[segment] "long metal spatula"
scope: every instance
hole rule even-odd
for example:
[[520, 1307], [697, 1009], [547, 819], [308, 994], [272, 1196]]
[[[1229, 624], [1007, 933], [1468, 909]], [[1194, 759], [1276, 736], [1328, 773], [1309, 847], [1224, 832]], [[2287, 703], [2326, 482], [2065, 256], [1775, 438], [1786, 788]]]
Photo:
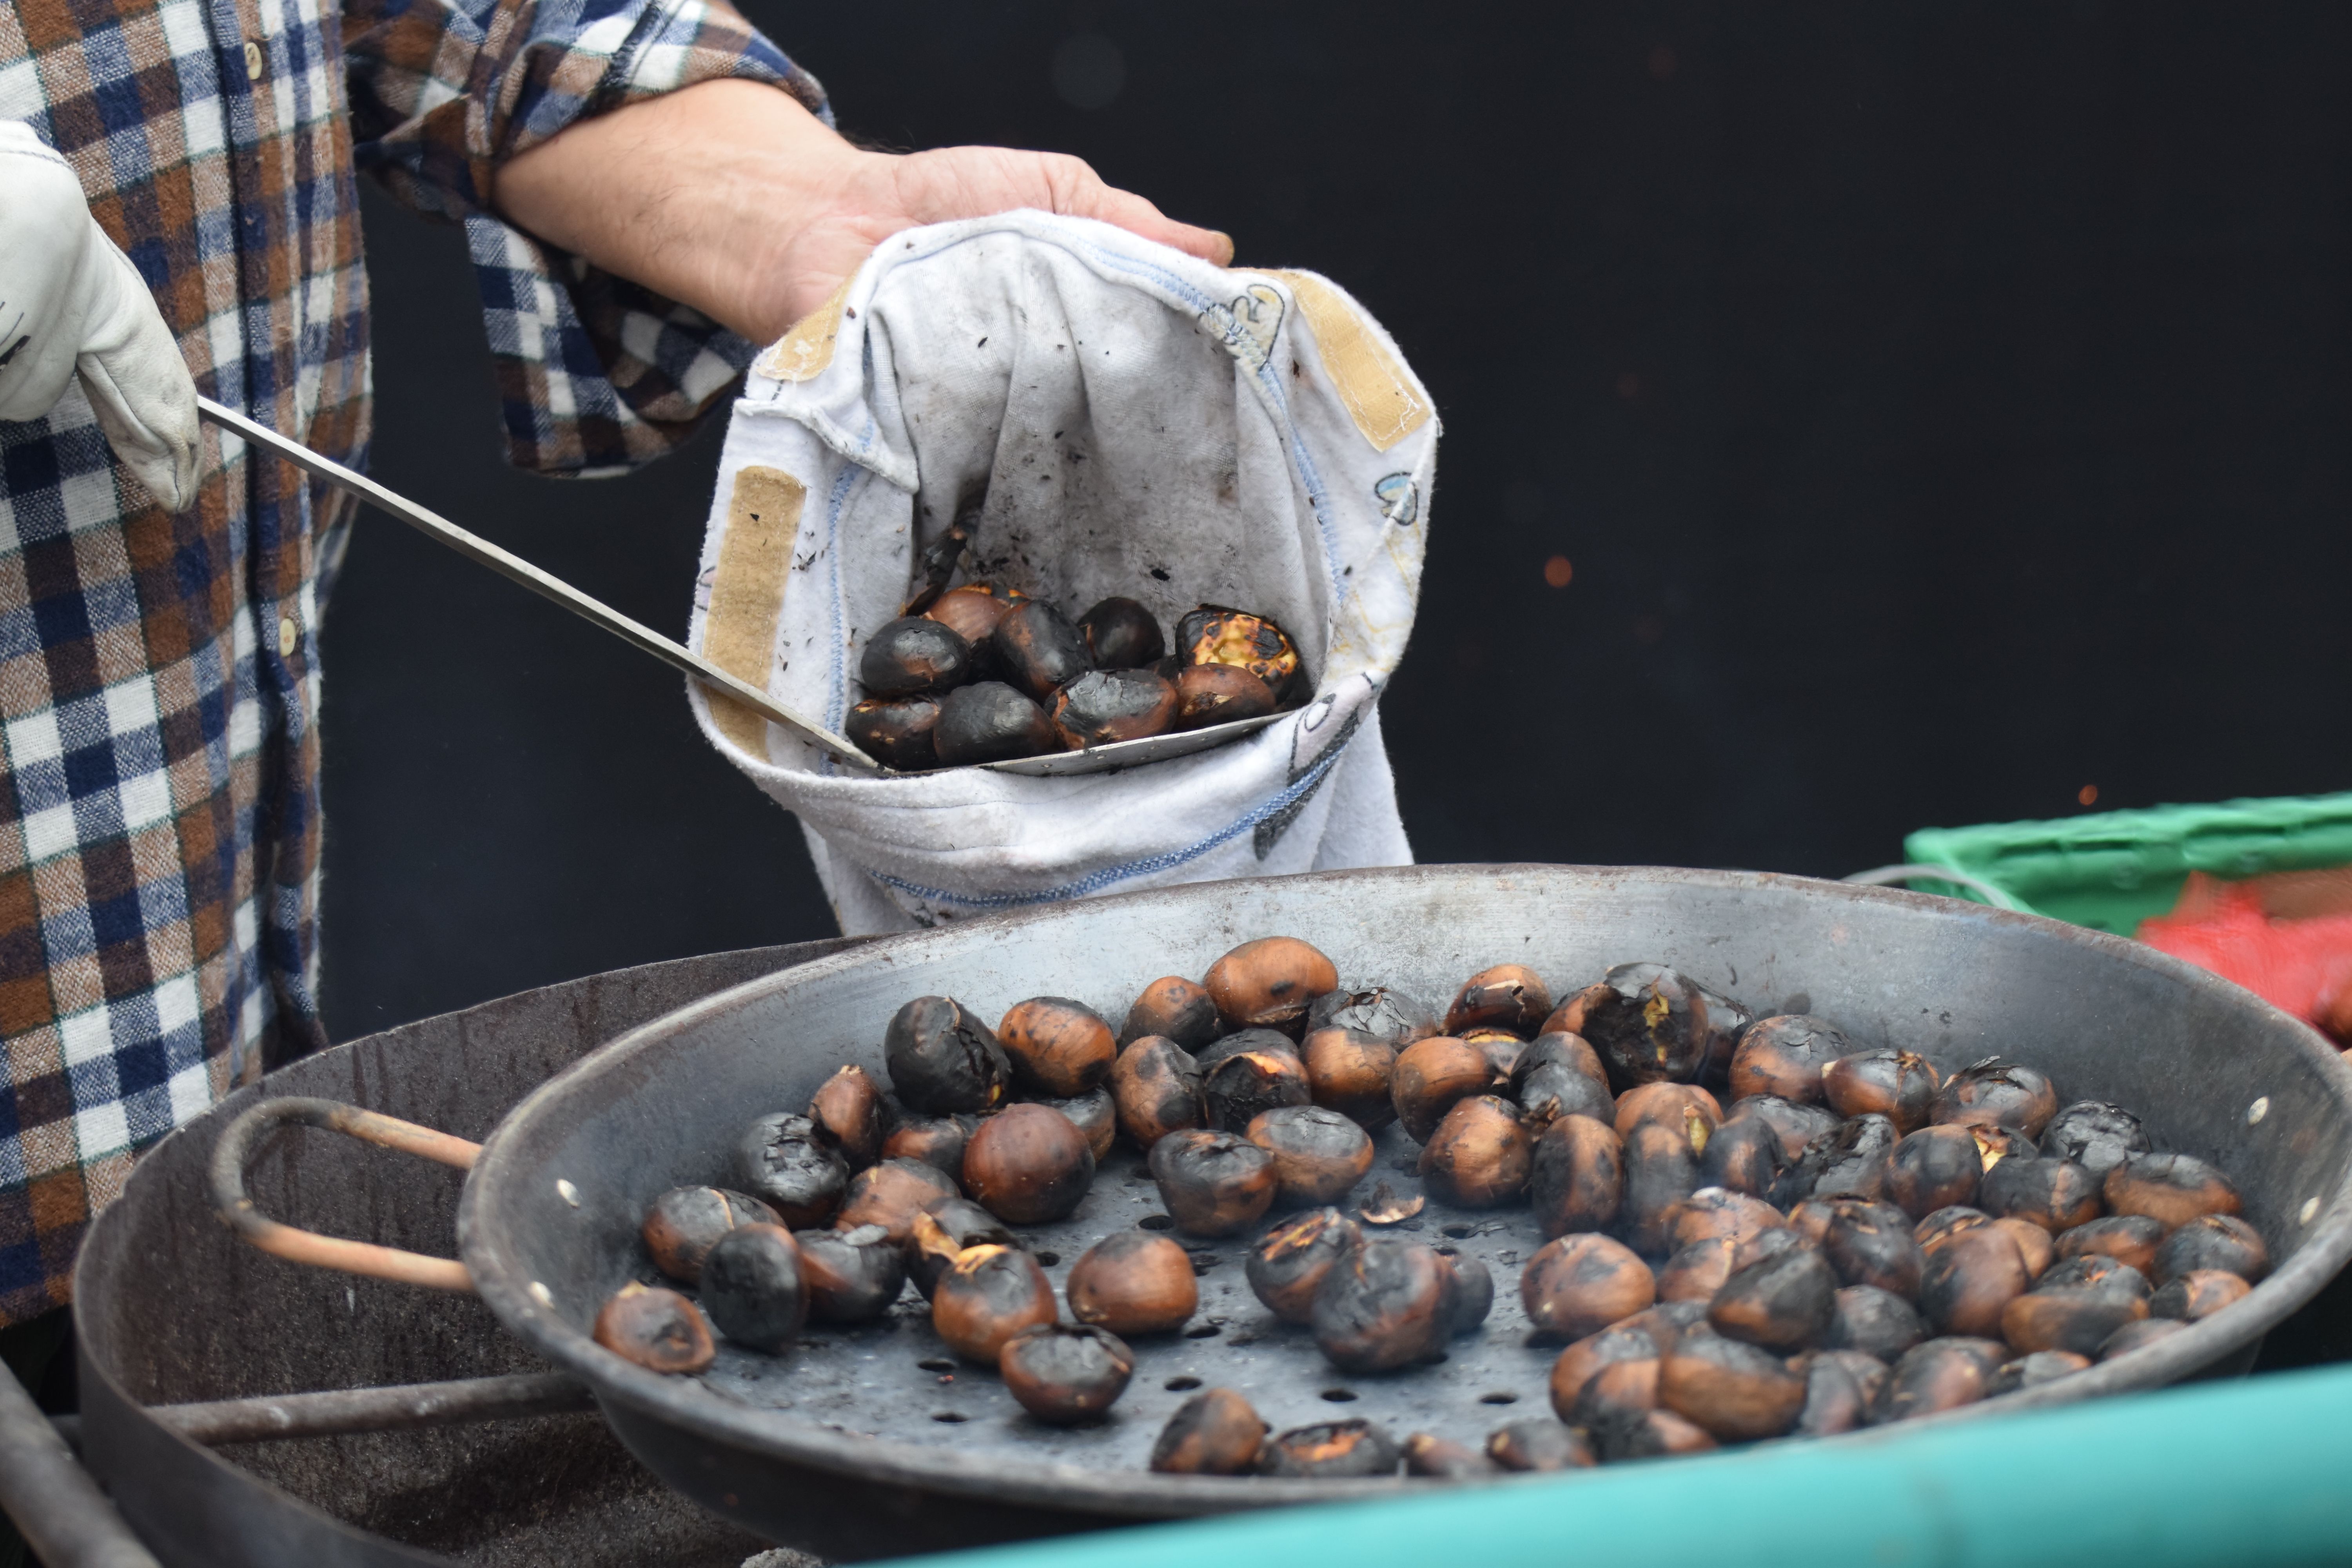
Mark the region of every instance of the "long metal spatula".
[[201, 416], [385, 511], [445, 545], [552, 602], [779, 724], [798, 732], [851, 765], [867, 771], [879, 771], [877, 764], [845, 738], [775, 700], [764, 691], [721, 668], [683, 645], [658, 633], [506, 550], [459, 527], [422, 506], [239, 413], [201, 396], [197, 399]]

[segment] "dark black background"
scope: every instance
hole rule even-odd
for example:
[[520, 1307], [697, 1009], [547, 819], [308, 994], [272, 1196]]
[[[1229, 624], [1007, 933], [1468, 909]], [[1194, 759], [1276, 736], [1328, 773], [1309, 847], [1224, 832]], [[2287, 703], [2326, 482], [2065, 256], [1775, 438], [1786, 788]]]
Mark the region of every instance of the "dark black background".
[[[1384, 711], [1407, 824], [1422, 858], [1728, 864], [1835, 875], [1894, 858], [1912, 826], [2066, 815], [2092, 784], [2101, 807], [2343, 788], [2352, 747], [2336, 713], [2347, 669], [2347, 230], [2350, 13], [2311, 5], [1157, 5], [884, 0], [826, 6], [748, 3], [754, 18], [827, 81], [845, 130], [896, 147], [990, 142], [1070, 150], [1180, 216], [1228, 228], [1244, 263], [1313, 267], [1351, 289], [1389, 326], [1437, 398], [1446, 426], [1421, 623]], [[832, 926], [793, 823], [704, 746], [667, 672], [383, 520], [365, 518], [326, 622], [326, 1007], [337, 1038], [575, 973], [677, 954], [824, 934]], [[683, 629], [717, 448], [715, 426], [683, 455], [625, 482], [555, 485], [505, 471], [462, 244], [374, 199], [367, 214], [377, 309], [378, 475], [661, 627]], [[1574, 563], [1567, 589], [1543, 580], [1553, 554]]]

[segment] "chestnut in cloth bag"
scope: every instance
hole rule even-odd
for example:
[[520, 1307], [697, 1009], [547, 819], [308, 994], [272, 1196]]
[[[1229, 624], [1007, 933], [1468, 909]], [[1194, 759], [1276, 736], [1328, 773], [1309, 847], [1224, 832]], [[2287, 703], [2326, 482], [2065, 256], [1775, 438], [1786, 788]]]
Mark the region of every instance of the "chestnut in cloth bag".
[[1111, 594], [1140, 599], [1168, 629], [1198, 604], [1223, 604], [1271, 616], [1294, 636], [1317, 685], [1313, 700], [1266, 727], [1215, 750], [1114, 773], [1038, 778], [965, 767], [906, 777], [863, 774], [692, 682], [689, 700], [710, 742], [799, 819], [844, 931], [882, 932], [1049, 901], [1223, 878], [1411, 863], [1379, 726], [1377, 698], [1405, 648], [1418, 597], [1439, 427], [1430, 398], [1381, 328], [1338, 287], [1312, 273], [1223, 269], [1098, 223], [1025, 211], [913, 230], [887, 239], [835, 299], [758, 358], [731, 418], [698, 580], [691, 642], [719, 665], [838, 731], [851, 705], [863, 639], [897, 616], [915, 587], [918, 557], [984, 488], [971, 555], [989, 562], [992, 580], [1076, 615]]

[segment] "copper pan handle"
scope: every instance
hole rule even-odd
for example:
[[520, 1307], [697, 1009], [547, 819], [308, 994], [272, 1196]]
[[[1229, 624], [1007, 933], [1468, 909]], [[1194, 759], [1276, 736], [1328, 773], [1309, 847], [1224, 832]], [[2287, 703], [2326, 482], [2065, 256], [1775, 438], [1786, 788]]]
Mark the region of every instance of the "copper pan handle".
[[240, 1115], [223, 1131], [213, 1153], [210, 1174], [215, 1211], [222, 1222], [252, 1247], [289, 1261], [363, 1276], [443, 1289], [470, 1292], [474, 1285], [464, 1263], [383, 1246], [325, 1236], [272, 1220], [260, 1213], [246, 1190], [245, 1165], [255, 1145], [280, 1123], [292, 1122], [330, 1131], [462, 1170], [470, 1170], [481, 1145], [425, 1127], [336, 1101], [313, 1098], [288, 1097], [262, 1100]]

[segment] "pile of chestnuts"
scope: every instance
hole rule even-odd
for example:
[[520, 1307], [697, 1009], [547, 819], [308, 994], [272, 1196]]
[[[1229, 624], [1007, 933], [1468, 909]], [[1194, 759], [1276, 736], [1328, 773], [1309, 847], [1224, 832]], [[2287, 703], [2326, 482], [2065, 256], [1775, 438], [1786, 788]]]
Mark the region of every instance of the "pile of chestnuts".
[[[917, 1291], [940, 1340], [963, 1360], [994, 1369], [1019, 1406], [1046, 1424], [1100, 1420], [1134, 1374], [1133, 1339], [1181, 1331], [1201, 1307], [1193, 1256], [1160, 1230], [1115, 1230], [1075, 1260], [1060, 1296], [1017, 1228], [1069, 1217], [1120, 1140], [1140, 1151], [1171, 1231], [1240, 1240], [1249, 1291], [1344, 1373], [1388, 1373], [1445, 1360], [1449, 1342], [1484, 1331], [1497, 1287], [1481, 1261], [1414, 1237], [1426, 1203], [1468, 1212], [1527, 1205], [1544, 1237], [1517, 1280], [1534, 1342], [1561, 1345], [1548, 1382], [1554, 1417], [1511, 1422], [1475, 1445], [1425, 1431], [1398, 1440], [1373, 1421], [1326, 1421], [1276, 1433], [1239, 1391], [1210, 1387], [1184, 1401], [1158, 1436], [1151, 1468], [1178, 1474], [1464, 1477], [1570, 1468], [1899, 1421], [2074, 1374], [2229, 1308], [2266, 1274], [2270, 1258], [2226, 1174], [2191, 1154], [2159, 1152], [2132, 1111], [2100, 1100], [2064, 1102], [2047, 1075], [1996, 1057], [1946, 1073], [1907, 1049], [1868, 1047], [1812, 1015], [1762, 1016], [1661, 963], [1628, 963], [1563, 996], [1515, 963], [1472, 974], [1442, 1013], [1393, 988], [1344, 988], [1332, 960], [1306, 942], [1280, 936], [1242, 943], [1195, 979], [1168, 975], [1143, 987], [1119, 1026], [1071, 998], [1029, 997], [990, 1022], [947, 995], [906, 1002], [883, 1032], [884, 1083], [847, 1065], [801, 1110], [761, 1116], [733, 1153], [734, 1186], [674, 1188], [646, 1213], [641, 1236], [654, 1268], [685, 1291], [633, 1280], [604, 1305], [597, 1342], [657, 1372], [701, 1371], [724, 1340], [773, 1354], [811, 1321], [865, 1323]], [[1417, 1192], [1373, 1176], [1375, 1138], [1392, 1123], [1416, 1145]]]

